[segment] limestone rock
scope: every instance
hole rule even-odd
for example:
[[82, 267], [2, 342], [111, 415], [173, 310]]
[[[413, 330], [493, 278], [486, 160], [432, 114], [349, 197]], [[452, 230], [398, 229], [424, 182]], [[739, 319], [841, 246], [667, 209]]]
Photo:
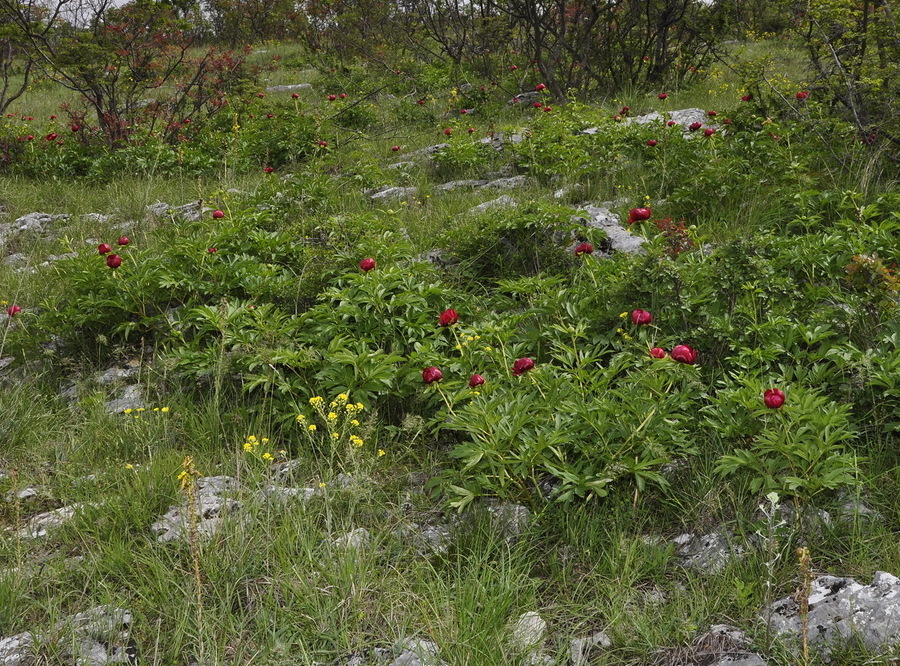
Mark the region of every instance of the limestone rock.
[[527, 653], [536, 651], [543, 645], [547, 629], [547, 623], [537, 612], [529, 611], [521, 615], [511, 626], [508, 642], [513, 650], [520, 653]]
[[312, 85], [308, 83], [301, 83], [297, 84], [287, 84], [270, 86], [266, 88], [266, 93], [292, 92], [296, 92], [304, 90], [308, 90], [312, 89]]
[[601, 230], [607, 237], [613, 250], [629, 254], [645, 254], [643, 246], [645, 241], [642, 237], [633, 235], [625, 228], [621, 224], [618, 216], [607, 208], [592, 206], [586, 206], [576, 218], [581, 220], [589, 227]]
[[21, 538], [41, 538], [46, 536], [51, 531], [63, 525], [73, 519], [77, 514], [85, 505], [77, 503], [50, 511], [45, 512], [32, 517], [27, 521], [25, 526], [17, 531], [16, 535]]
[[469, 214], [480, 214], [494, 208], [513, 208], [517, 206], [516, 199], [509, 195], [503, 195], [497, 198], [478, 205], [469, 210]]
[[[831, 576], [821, 576], [812, 583], [809, 599], [806, 634], [810, 645], [818, 648], [827, 660], [830, 656], [830, 644], [856, 636], [871, 650], [881, 650], [900, 646], [900, 579], [886, 572], [876, 572], [871, 585], [862, 585], [853, 579]], [[772, 604], [771, 629], [776, 634], [788, 635], [799, 641], [802, 626], [799, 604], [792, 594], [776, 601]], [[763, 611], [763, 619], [769, 616], [768, 611]]]
[[588, 666], [592, 663], [592, 659], [599, 653], [600, 648], [606, 648], [611, 647], [612, 643], [607, 634], [603, 632], [596, 632], [589, 637], [572, 639], [569, 648], [569, 657], [571, 666]]
[[[202, 537], [209, 537], [218, 532], [224, 520], [239, 509], [242, 504], [226, 495], [236, 491], [238, 487], [235, 479], [227, 476], [204, 477], [197, 480], [196, 485], [193, 512], [195, 512], [197, 533]], [[190, 524], [190, 511], [186, 505], [171, 506], [165, 514], [151, 526], [159, 542], [164, 543], [187, 538]]]
[[678, 558], [683, 566], [702, 572], [714, 573], [720, 571], [735, 558], [744, 555], [744, 548], [734, 542], [734, 536], [723, 527], [708, 534], [698, 535], [690, 533], [682, 534], [673, 540]]
[[347, 549], [360, 550], [366, 548], [371, 542], [371, 534], [364, 528], [358, 528], [332, 540], [332, 544], [337, 547], [343, 549]]
[[383, 201], [407, 199], [408, 198], [414, 196], [419, 192], [417, 187], [395, 187], [387, 187], [376, 192], [370, 195], [370, 199], [374, 201]]
[[445, 192], [460, 188], [475, 188], [484, 186], [489, 182], [485, 180], [459, 180], [455, 181], [450, 181], [440, 185], [438, 189]]

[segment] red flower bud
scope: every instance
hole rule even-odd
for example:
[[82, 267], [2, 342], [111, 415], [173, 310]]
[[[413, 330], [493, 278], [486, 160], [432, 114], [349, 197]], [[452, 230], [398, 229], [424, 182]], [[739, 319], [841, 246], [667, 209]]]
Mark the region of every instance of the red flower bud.
[[764, 391], [763, 400], [766, 407], [773, 409], [778, 409], [785, 403], [785, 393], [779, 389], [768, 389]]
[[364, 272], [368, 272], [374, 269], [376, 265], [376, 261], [372, 258], [366, 258], [359, 262], [360, 269]]
[[629, 211], [629, 223], [633, 223], [639, 221], [644, 221], [649, 219], [652, 215], [651, 208], [636, 208]]
[[452, 135], [453, 129], [451, 128], [445, 128], [443, 132], [444, 132], [444, 134], [448, 136]]
[[268, 173], [267, 174], [275, 172], [274, 171], [274, 167], [268, 166], [264, 168], [264, 173]]
[[422, 374], [423, 382], [429, 385], [437, 381], [442, 380], [443, 376], [439, 368], [435, 366], [431, 366], [424, 369]]
[[292, 93], [292, 97], [293, 99], [297, 99], [299, 98], [299, 94], [297, 93]]
[[217, 252], [217, 248], [213, 247], [211, 247], [207, 249], [207, 252], [210, 254], [216, 254]]
[[479, 374], [473, 374], [470, 379], [468, 385], [471, 389], [482, 385], [486, 382], [483, 376]]
[[347, 97], [346, 93], [340, 93], [339, 96], [340, 99], [345, 99]]
[[106, 263], [108, 267], [114, 269], [118, 268], [121, 264], [122, 260], [120, 256], [116, 254], [109, 254], [106, 259]]
[[394, 145], [396, 146], [392, 146], [391, 149], [393, 152], [397, 152], [400, 151], [400, 146], [398, 145]]
[[446, 327], [458, 323], [458, 313], [453, 309], [447, 309], [440, 315], [439, 320], [439, 325], [442, 327]]
[[476, 131], [474, 127], [468, 127], [467, 130], [467, 132], [471, 134], [475, 132]]
[[689, 125], [689, 129], [692, 131], [696, 131], [702, 127], [702, 123], [700, 122], [694, 122]]
[[221, 219], [225, 217], [225, 215], [224, 211], [220, 210], [217, 210], [213, 211], [212, 216], [215, 219]]
[[[13, 317], [21, 312], [21, 307], [17, 305], [12, 305], [7, 308], [7, 313], [9, 317]], [[483, 384], [483, 378], [482, 381]]]
[[753, 97], [752, 94], [748, 94], [741, 97], [741, 101], [746, 102], [752, 101]]
[[671, 127], [676, 125], [677, 124], [676, 121], [672, 120], [668, 120], [670, 121], [667, 121], [667, 126]]
[[330, 101], [335, 101], [337, 98], [337, 96], [333, 94], [329, 94], [327, 98]]
[[704, 134], [707, 138], [715, 134], [716, 130], [713, 128], [708, 128], [704, 130]]
[[709, 110], [708, 112], [707, 110], [707, 116], [710, 117], [715, 117], [717, 116], [717, 112], [713, 110]]
[[592, 244], [587, 242], [583, 242], [575, 248], [575, 256], [581, 256], [587, 254], [591, 254], [594, 252], [594, 248]]
[[666, 357], [667, 353], [666, 353], [665, 349], [659, 347], [655, 347], [650, 350], [651, 357], [658, 359], [662, 359]]
[[512, 370], [514, 376], [520, 376], [526, 372], [534, 368], [535, 362], [530, 358], [526, 357], [518, 359], [514, 362]]
[[631, 320], [633, 324], [638, 325], [649, 325], [652, 321], [652, 314], [648, 311], [640, 309], [635, 309], [631, 314]]
[[540, 83], [536, 86], [535, 90], [539, 92], [540, 92], [546, 89], [547, 87], [545, 84], [541, 83]]
[[646, 141], [646, 145], [652, 147], [656, 146], [658, 143], [658, 141], [654, 139], [649, 139], [651, 140]]
[[110, 245], [106, 243], [101, 243], [98, 247], [98, 253], [101, 255], [105, 255], [109, 253], [112, 249]]
[[510, 71], [516, 71], [518, 70], [518, 66], [516, 65], [511, 65], [510, 67]]
[[692, 365], [696, 362], [697, 352], [691, 347], [687, 345], [678, 345], [673, 348], [671, 355], [672, 359], [678, 362], [690, 365]]
[[534, 102], [533, 104], [533, 108], [541, 108], [543, 107], [543, 103], [539, 102]]
[[809, 96], [811, 94], [807, 91], [803, 91], [796, 93], [796, 99], [800, 101], [806, 100]]
[[667, 94], [665, 93], [661, 93], [657, 96], [660, 100], [664, 100], [667, 98]]
[[126, 246], [130, 244], [130, 240], [127, 236], [122, 236], [117, 240], [117, 244], [120, 246]]

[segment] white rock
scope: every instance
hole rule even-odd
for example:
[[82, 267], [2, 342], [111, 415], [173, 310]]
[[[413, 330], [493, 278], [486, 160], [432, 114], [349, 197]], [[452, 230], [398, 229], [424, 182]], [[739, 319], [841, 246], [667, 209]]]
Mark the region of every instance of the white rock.
[[520, 653], [532, 652], [541, 647], [544, 641], [547, 628], [547, 623], [537, 612], [531, 611], [522, 614], [511, 627], [508, 642], [513, 650]]

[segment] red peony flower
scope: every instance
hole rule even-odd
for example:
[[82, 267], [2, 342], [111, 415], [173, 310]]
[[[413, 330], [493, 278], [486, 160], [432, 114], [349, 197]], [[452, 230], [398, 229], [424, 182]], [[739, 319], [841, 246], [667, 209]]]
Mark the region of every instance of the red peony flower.
[[700, 122], [694, 122], [689, 125], [689, 129], [692, 131], [696, 131], [702, 127], [702, 123]]
[[437, 381], [442, 380], [443, 376], [441, 370], [435, 366], [431, 366], [424, 369], [422, 374], [423, 382], [429, 385]]
[[533, 104], [533, 108], [541, 108], [543, 107], [543, 103], [539, 102], [534, 102]]
[[269, 174], [274, 172], [274, 167], [268, 166], [264, 168], [264, 173], [265, 173]]
[[665, 93], [661, 93], [657, 96], [660, 100], [664, 100], [667, 98], [667, 94]]
[[116, 254], [109, 254], [106, 259], [106, 263], [109, 268], [116, 269], [122, 264], [122, 260], [120, 256]]
[[809, 96], [811, 94], [807, 91], [801, 91], [797, 93], [796, 94], [796, 99], [800, 101], [806, 100]]
[[575, 248], [575, 255], [580, 256], [588, 254], [592, 254], [594, 251], [594, 247], [591, 243], [583, 242]]
[[443, 132], [446, 136], [448, 136], [452, 135], [453, 129], [451, 128], [445, 128]]
[[781, 408], [785, 401], [785, 393], [779, 389], [768, 389], [764, 391], [763, 400], [766, 407], [773, 409]]
[[[7, 313], [9, 317], [13, 317], [21, 312], [21, 307], [17, 305], [12, 305], [7, 308]], [[483, 384], [483, 379], [482, 382]]]
[[512, 370], [513, 372], [513, 376], [520, 376], [526, 372], [534, 368], [535, 362], [530, 358], [527, 357], [518, 359], [514, 362]]
[[658, 141], [654, 139], [651, 139], [646, 141], [646, 145], [652, 147], [656, 146], [658, 143]]
[[471, 389], [482, 385], [486, 382], [483, 376], [479, 374], [473, 374], [470, 379], [468, 385]]
[[748, 94], [741, 97], [741, 101], [746, 102], [752, 101], [753, 97], [752, 94]]
[[633, 223], [639, 221], [644, 221], [650, 219], [652, 213], [650, 208], [637, 208], [629, 210], [629, 223]]
[[706, 137], [710, 137], [716, 133], [716, 130], [713, 128], [708, 128], [704, 130], [704, 134]]
[[518, 66], [514, 64], [515, 65], [511, 65], [509, 69], [511, 70], [509, 71], [516, 71], [518, 70]]
[[400, 146], [398, 145], [394, 145], [396, 146], [392, 146], [391, 149], [393, 152], [397, 152], [400, 151]]
[[677, 124], [676, 121], [672, 120], [670, 120], [667, 122], [667, 126], [671, 127], [676, 125]]
[[713, 110], [709, 110], [708, 112], [707, 110], [707, 116], [710, 117], [715, 117], [717, 116], [717, 112]]
[[697, 354], [696, 350], [688, 345], [676, 345], [673, 349], [670, 355], [675, 361], [686, 364], [692, 365], [696, 362]]
[[546, 89], [547, 87], [545, 84], [541, 83], [540, 83], [536, 86], [535, 90], [539, 92], [540, 92]]
[[213, 211], [212, 216], [215, 219], [221, 219], [225, 217], [225, 215], [224, 211], [220, 210], [217, 210]]
[[648, 311], [640, 309], [635, 309], [631, 314], [631, 320], [633, 324], [638, 325], [649, 325], [652, 321], [652, 314]]
[[112, 249], [110, 245], [106, 243], [101, 243], [98, 247], [98, 253], [101, 255], [105, 255], [112, 251]]
[[372, 258], [366, 258], [361, 260], [359, 264], [360, 269], [364, 272], [368, 272], [374, 269], [376, 265], [376, 261]]
[[458, 323], [458, 313], [453, 309], [447, 309], [440, 315], [439, 320], [439, 326], [446, 327]]
[[655, 347], [650, 350], [651, 357], [658, 359], [662, 359], [666, 357], [667, 353], [666, 353], [665, 349], [659, 347]]
[[207, 249], [207, 252], [210, 254], [216, 254], [217, 252], [217, 248], [213, 247], [211, 247]]
[[327, 98], [329, 102], [330, 101], [335, 101], [337, 98], [337, 96], [333, 94], [329, 94]]

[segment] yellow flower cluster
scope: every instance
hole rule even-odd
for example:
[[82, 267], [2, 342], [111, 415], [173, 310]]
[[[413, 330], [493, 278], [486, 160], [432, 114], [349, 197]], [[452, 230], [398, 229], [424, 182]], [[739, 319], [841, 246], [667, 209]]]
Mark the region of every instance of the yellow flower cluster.
[[352, 444], [357, 448], [362, 447], [364, 443], [362, 439], [356, 435], [350, 435], [349, 439]]
[[274, 460], [274, 456], [269, 451], [257, 452], [260, 447], [266, 448], [270, 441], [268, 438], [258, 438], [254, 435], [248, 435], [242, 447], [245, 452], [257, 456], [266, 461], [270, 461]]
[[[127, 408], [123, 410], [123, 414], [131, 416], [136, 419], [140, 419], [143, 413], [148, 411], [148, 408], [142, 407], [136, 408]], [[168, 413], [171, 409], [167, 406], [163, 407], [158, 407], [152, 408], [152, 412], [157, 413]]]

